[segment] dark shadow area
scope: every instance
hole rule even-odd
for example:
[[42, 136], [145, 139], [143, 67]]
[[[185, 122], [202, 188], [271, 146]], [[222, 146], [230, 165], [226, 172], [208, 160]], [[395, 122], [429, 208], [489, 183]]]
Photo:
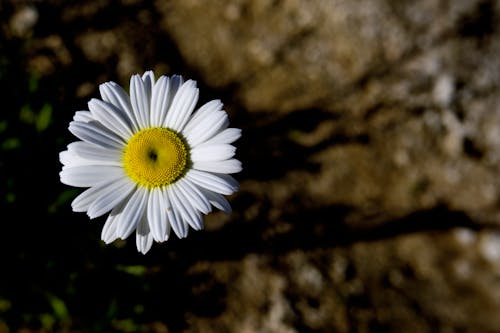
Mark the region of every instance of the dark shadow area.
[[[321, 248], [346, 247], [361, 241], [376, 241], [421, 232], [438, 232], [445, 231], [458, 227], [462, 227], [474, 230], [480, 229], [466, 214], [450, 210], [444, 206], [440, 206], [427, 210], [418, 212], [390, 221], [386, 221], [381, 225], [363, 228], [352, 227], [345, 223], [345, 218], [353, 209], [349, 207], [340, 205], [313, 209], [298, 209], [292, 213], [284, 213], [280, 220], [289, 226], [285, 232], [265, 237], [266, 231], [273, 227], [265, 218], [269, 211], [263, 210], [261, 215], [254, 220], [240, 223], [236, 221], [227, 225], [219, 231], [201, 235], [196, 234], [191, 237], [196, 246], [183, 241], [179, 252], [184, 254], [186, 258], [192, 255], [192, 260], [202, 259], [211, 261], [230, 260], [237, 260], [249, 253], [260, 253], [272, 255], [280, 255], [297, 249], [310, 250]], [[225, 244], [216, 248], [210, 244]]]
[[268, 180], [282, 178], [288, 173], [295, 170], [304, 170], [310, 172], [319, 171], [319, 165], [311, 160], [312, 156], [330, 146], [344, 144], [357, 144], [364, 145], [369, 143], [369, 137], [365, 135], [349, 136], [342, 133], [334, 133], [313, 146], [304, 146], [293, 139], [294, 133], [312, 133], [324, 121], [333, 120], [338, 116], [325, 111], [314, 109], [306, 109], [279, 116], [263, 112], [256, 114], [242, 113], [234, 115], [234, 126], [242, 128], [244, 136], [237, 142], [238, 150], [238, 156], [244, 164], [244, 170], [238, 175], [238, 179], [247, 179]]
[[463, 16], [458, 27], [458, 33], [465, 37], [480, 38], [484, 38], [489, 36], [496, 30], [497, 26], [498, 18], [496, 17], [494, 9], [495, 3], [494, 1], [486, 0], [479, 3], [476, 7], [474, 12], [468, 15]]

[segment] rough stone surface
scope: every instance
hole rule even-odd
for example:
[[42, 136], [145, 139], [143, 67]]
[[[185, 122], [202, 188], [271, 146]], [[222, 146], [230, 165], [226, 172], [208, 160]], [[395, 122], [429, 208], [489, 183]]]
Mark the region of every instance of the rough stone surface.
[[[495, 223], [498, 219], [498, 135], [499, 121], [497, 111], [500, 39], [494, 24], [499, 5], [495, 2], [465, 1], [452, 2], [438, 1], [314, 1], [218, 1], [209, 3], [192, 0], [157, 4], [164, 14], [162, 24], [175, 41], [186, 61], [200, 72], [206, 82], [213, 86], [231, 87], [247, 111], [273, 115], [278, 123], [289, 126], [288, 133], [277, 133], [267, 141], [296, 142], [306, 153], [298, 158], [314, 162], [319, 170], [297, 170], [298, 174], [287, 172], [285, 186], [294, 186], [292, 179], [301, 179], [303, 184], [287, 191], [289, 196], [301, 195], [320, 205], [343, 204], [353, 206], [369, 215], [380, 214], [384, 220], [442, 204], [467, 213], [482, 223]], [[291, 111], [301, 111], [295, 124], [290, 120]]]
[[383, 239], [357, 242], [344, 248], [332, 248], [290, 251], [280, 256], [250, 254], [235, 262], [200, 262], [188, 273], [195, 275], [209, 275], [213, 279], [194, 286], [194, 290], [207, 290], [215, 285], [227, 285], [225, 309], [217, 316], [208, 320], [196, 320], [196, 314], [189, 315], [194, 324], [188, 332], [217, 332], [221, 329], [242, 332], [444, 332], [496, 332], [500, 326], [500, 320], [496, 314], [500, 305], [500, 233], [489, 231], [476, 232], [463, 228], [453, 228], [446, 233], [422, 232]]

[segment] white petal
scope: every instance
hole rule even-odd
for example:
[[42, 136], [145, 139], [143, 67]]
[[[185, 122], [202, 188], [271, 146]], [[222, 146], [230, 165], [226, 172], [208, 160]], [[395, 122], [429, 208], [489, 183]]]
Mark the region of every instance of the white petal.
[[106, 148], [112, 148], [119, 149], [124, 146], [124, 141], [115, 134], [111, 132], [98, 123], [94, 121], [88, 122], [72, 121], [69, 126], [70, 132], [80, 139]]
[[167, 210], [165, 205], [165, 201], [163, 197], [163, 192], [159, 189], [155, 189], [150, 192], [148, 200], [147, 217], [149, 222], [149, 226], [152, 235], [155, 241], [160, 242], [165, 241], [168, 237], [170, 227], [167, 221]]
[[196, 83], [192, 80], [188, 80], [181, 86], [177, 92], [174, 97], [171, 105], [168, 111], [164, 124], [165, 127], [172, 129], [180, 133], [184, 127], [189, 119], [190, 116], [195, 107], [198, 100], [199, 92], [198, 88], [196, 88]]
[[124, 200], [117, 206], [112, 210], [108, 217], [101, 233], [101, 238], [107, 245], [120, 237], [117, 232], [118, 226], [122, 223], [121, 216], [122, 218], [122, 213], [124, 209], [127, 204], [128, 200]]
[[165, 76], [161, 76], [153, 87], [151, 103], [151, 109], [150, 118], [151, 126], [156, 126], [161, 127], [165, 118], [168, 109], [168, 105], [170, 98], [170, 80]]
[[64, 165], [67, 165], [72, 164], [75, 158], [78, 158], [75, 154], [74, 152], [70, 152], [69, 150], [66, 150], [59, 153], [59, 158], [60, 162]]
[[189, 144], [193, 147], [209, 139], [226, 128], [229, 123], [226, 112], [222, 111], [221, 112], [222, 104], [218, 99], [207, 103], [194, 113], [183, 131], [183, 133]]
[[235, 159], [228, 159], [230, 160], [218, 161], [203, 161], [193, 162], [193, 168], [197, 170], [219, 173], [231, 174], [240, 172], [242, 170], [242, 166], [240, 161]]
[[75, 154], [74, 152], [65, 151], [60, 153], [60, 159], [63, 164], [62, 170], [79, 166], [98, 165], [111, 165], [104, 163], [100, 163], [82, 158]]
[[228, 144], [232, 143], [241, 137], [241, 129], [235, 128], [227, 128], [212, 137], [205, 142], [207, 144]]
[[196, 185], [194, 185], [189, 179], [185, 178], [180, 179], [176, 184], [178, 188], [183, 194], [185, 198], [187, 198], [193, 207], [205, 214], [207, 214], [211, 211], [211, 207], [209, 202]]
[[68, 151], [77, 156], [74, 157], [79, 157], [83, 159], [89, 161], [85, 164], [92, 164], [91, 162], [95, 162], [93, 164], [108, 165], [112, 165], [121, 166], [121, 151], [116, 149], [104, 148], [88, 142], [82, 141], [76, 141], [68, 145]]
[[75, 121], [88, 122], [94, 120], [93, 116], [91, 115], [90, 111], [77, 111], [74, 116], [73, 119]]
[[130, 119], [126, 116], [124, 112], [119, 110], [113, 105], [109, 103], [94, 98], [89, 101], [88, 106], [90, 111], [96, 120], [100, 121], [104, 125], [115, 133], [119, 135], [122, 139], [126, 140], [132, 136], [131, 125]]
[[185, 128], [183, 132], [185, 133], [190, 131], [194, 127], [201, 123], [205, 122], [205, 120], [210, 118], [222, 111], [223, 103], [219, 100], [211, 100], [200, 107], [190, 118], [188, 123]]
[[200, 190], [201, 190], [203, 194], [209, 201], [212, 205], [227, 214], [231, 213], [232, 210], [230, 205], [226, 198], [222, 195], [218, 193], [212, 192], [212, 191], [201, 188]]
[[141, 187], [137, 187], [135, 192], [132, 195], [126, 204], [123, 210], [120, 214], [120, 223], [117, 229], [117, 236], [122, 239], [126, 239], [134, 230], [139, 222], [142, 218], [146, 207], [147, 197], [147, 191]]
[[230, 175], [218, 173], [211, 173], [214, 175], [218, 177], [228, 184], [232, 187], [234, 191], [237, 191], [239, 188], [239, 184], [237, 180], [233, 177]]
[[238, 187], [234, 183], [232, 184], [221, 175], [215, 175], [211, 173], [206, 172], [197, 170], [191, 170], [187, 172], [186, 177], [194, 183], [194, 184], [212, 191], [226, 195], [230, 195], [236, 191]]
[[92, 165], [88, 166], [79, 166], [64, 168], [60, 173], [60, 178], [61, 182], [67, 185], [78, 187], [91, 187], [100, 184], [101, 182], [114, 180], [125, 176], [122, 168], [114, 166], [95, 166]]
[[189, 224], [193, 229], [198, 231], [203, 229], [204, 227], [204, 222], [202, 217], [200, 213], [198, 212], [197, 211], [195, 215], [192, 215], [192, 219], [187, 220]]
[[151, 89], [154, 84], [155, 84], [155, 76], [153, 71], [151, 70], [147, 70], [149, 71], [144, 72], [141, 78], [145, 83], [146, 84], [150, 86]]
[[[63, 165], [62, 169], [64, 170], [70, 168], [80, 166], [96, 166], [96, 165], [100, 166], [102, 165], [121, 166], [121, 163], [118, 162], [118, 160], [109, 161], [105, 161], [96, 159], [88, 159], [77, 155], [75, 151], [68, 150], [60, 153], [60, 160]], [[84, 142], [82, 141], [78, 141], [74, 143], [80, 142]], [[70, 144], [68, 147], [72, 146]]]
[[91, 187], [83, 192], [74, 199], [71, 204], [73, 212], [86, 212], [91, 204], [96, 200], [101, 193], [102, 188], [101, 187], [93, 186], [95, 187]]
[[86, 214], [92, 219], [96, 217], [100, 216], [108, 212], [125, 199], [132, 191], [135, 187], [135, 184], [127, 178], [124, 177], [112, 182], [108, 182], [98, 187], [102, 188], [98, 196], [90, 206]]
[[137, 249], [140, 253], [145, 254], [149, 251], [152, 245], [153, 241], [153, 237], [149, 229], [147, 218], [144, 215], [137, 227], [136, 234], [136, 243]]
[[130, 121], [132, 128], [135, 133], [139, 128], [132, 113], [132, 108], [129, 96], [123, 89], [123, 88], [114, 82], [110, 81], [100, 85], [99, 87], [101, 95], [103, 100], [117, 107], [118, 109], [123, 111], [123, 112]]
[[171, 190], [170, 192], [173, 206], [179, 211], [181, 216], [183, 220], [189, 224], [193, 229], [197, 230], [201, 230], [203, 227], [203, 223], [200, 214], [193, 207], [190, 202], [188, 198], [184, 196], [183, 192], [178, 189], [178, 183], [170, 184]]
[[183, 238], [187, 237], [188, 233], [188, 227], [186, 223], [182, 219], [178, 210], [177, 203], [172, 200], [172, 191], [170, 186], [165, 188], [164, 193], [164, 197], [168, 199], [167, 213], [168, 219], [172, 228], [172, 229], [178, 238]]
[[[172, 103], [172, 101], [177, 92], [179, 88], [184, 82], [182, 76], [178, 75], [174, 75], [170, 78], [166, 76], [160, 77], [153, 89], [152, 103], [151, 108], [151, 126], [155, 126], [164, 127], [166, 117], [169, 109]], [[160, 80], [162, 81], [160, 84]]]
[[99, 86], [100, 93], [103, 100], [113, 105], [119, 109], [124, 111], [129, 114], [131, 114], [132, 110], [130, 99], [128, 95], [122, 87], [113, 81], [109, 81], [104, 83]]
[[139, 75], [136, 74], [131, 77], [130, 84], [130, 96], [134, 117], [136, 119], [139, 126], [142, 129], [149, 127], [150, 119], [149, 120], [150, 97], [150, 92]]
[[179, 75], [174, 75], [170, 77], [170, 89], [169, 96], [170, 96], [167, 107], [167, 111], [169, 109], [176, 94], [180, 87], [183, 85], [184, 81], [183, 77]]
[[190, 131], [188, 135], [187, 132], [185, 135], [188, 142], [192, 147], [196, 147], [198, 145], [203, 143], [227, 127], [229, 123], [227, 115], [225, 112], [220, 111], [212, 117], [201, 123]]
[[152, 113], [151, 106], [152, 94], [153, 88], [155, 84], [155, 77], [153, 71], [149, 70], [151, 71], [146, 71], [142, 76], [141, 78], [144, 84], [145, 96], [146, 101], [143, 103], [146, 107], [146, 111], [144, 115], [144, 120], [148, 128], [152, 125], [151, 121], [151, 117]]
[[101, 239], [107, 244], [108, 244], [118, 239], [117, 233], [116, 233], [118, 222], [119, 222], [118, 215], [110, 214], [107, 219], [106, 222], [103, 227], [101, 234]]
[[217, 145], [209, 144], [204, 144], [196, 147], [191, 150], [190, 155], [193, 162], [204, 161], [220, 161], [228, 159], [234, 156], [236, 149], [234, 146], [227, 144], [215, 144]]

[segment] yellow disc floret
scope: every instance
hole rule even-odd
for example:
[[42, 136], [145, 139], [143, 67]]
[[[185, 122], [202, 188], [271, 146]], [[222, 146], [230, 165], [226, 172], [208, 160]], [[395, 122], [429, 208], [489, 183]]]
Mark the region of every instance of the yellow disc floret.
[[166, 128], [155, 127], [142, 130], [136, 133], [128, 142], [123, 153], [123, 164], [126, 174], [139, 185], [149, 188], [161, 187], [172, 183], [181, 177], [187, 167], [188, 156], [186, 144], [182, 138], [175, 132]]

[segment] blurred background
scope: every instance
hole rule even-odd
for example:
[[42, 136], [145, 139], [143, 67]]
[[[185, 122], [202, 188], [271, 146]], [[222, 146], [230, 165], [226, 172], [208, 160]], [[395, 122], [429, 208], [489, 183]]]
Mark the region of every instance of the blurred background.
[[[494, 0], [351, 0], [174, 0], [54, 1], [0, 0], [0, 207], [0, 332], [234, 332], [245, 333], [342, 332], [500, 332], [500, 4]], [[148, 255], [137, 254], [134, 237], [105, 246], [99, 238], [105, 217], [89, 220], [85, 214], [71, 212], [70, 202], [81, 190], [60, 184], [58, 155], [74, 138], [66, 128], [75, 111], [86, 109], [89, 99], [99, 97], [98, 84], [112, 80], [128, 88], [130, 75], [151, 69], [158, 75], [180, 74], [199, 82], [200, 104], [219, 97], [224, 103], [233, 127], [243, 128], [243, 137], [235, 143], [245, 170], [236, 176], [242, 189], [229, 198], [234, 210], [229, 216], [218, 212], [205, 217], [206, 229], [180, 241], [174, 237], [164, 244], [154, 244]]]

